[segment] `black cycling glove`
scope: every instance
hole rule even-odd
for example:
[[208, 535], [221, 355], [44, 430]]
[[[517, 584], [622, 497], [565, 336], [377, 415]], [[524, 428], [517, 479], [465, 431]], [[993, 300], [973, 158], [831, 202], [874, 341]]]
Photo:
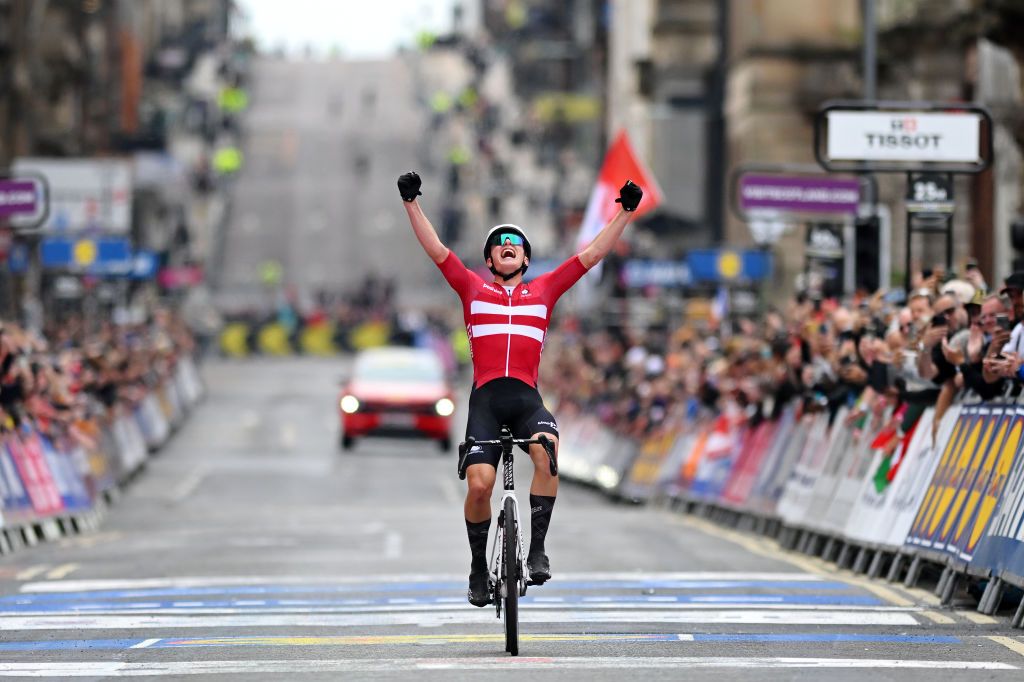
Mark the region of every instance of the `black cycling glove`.
[[628, 179], [620, 190], [619, 198], [614, 201], [620, 203], [625, 211], [630, 212], [635, 211], [643, 195], [642, 189], [637, 185]]
[[397, 183], [400, 194], [404, 201], [409, 202], [414, 201], [417, 195], [422, 195], [422, 192], [419, 191], [421, 186], [421, 180], [419, 176], [416, 172], [408, 172], [399, 176]]

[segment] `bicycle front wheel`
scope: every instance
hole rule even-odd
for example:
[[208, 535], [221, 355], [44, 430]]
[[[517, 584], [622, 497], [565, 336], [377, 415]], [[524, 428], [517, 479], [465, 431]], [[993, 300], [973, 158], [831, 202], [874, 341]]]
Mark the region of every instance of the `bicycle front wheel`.
[[520, 571], [518, 532], [516, 517], [515, 502], [511, 499], [506, 499], [503, 512], [504, 546], [504, 577], [503, 586], [505, 591], [504, 600], [504, 621], [506, 641], [506, 649], [512, 656], [517, 656], [519, 647], [518, 626], [518, 606]]

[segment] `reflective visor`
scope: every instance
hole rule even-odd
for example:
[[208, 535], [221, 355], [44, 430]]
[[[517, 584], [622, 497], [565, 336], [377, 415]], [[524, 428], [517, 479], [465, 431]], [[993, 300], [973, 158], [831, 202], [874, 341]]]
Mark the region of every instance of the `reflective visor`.
[[497, 245], [504, 245], [507, 239], [513, 246], [524, 246], [524, 241], [523, 237], [515, 233], [508, 232], [506, 233], [500, 233], [493, 239], [492, 244]]

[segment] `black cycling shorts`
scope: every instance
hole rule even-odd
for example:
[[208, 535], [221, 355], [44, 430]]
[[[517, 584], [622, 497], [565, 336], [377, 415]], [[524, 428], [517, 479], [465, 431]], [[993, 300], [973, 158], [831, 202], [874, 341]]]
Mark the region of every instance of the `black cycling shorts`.
[[[557, 422], [545, 406], [537, 389], [517, 379], [506, 377], [492, 380], [470, 392], [466, 436], [479, 440], [495, 440], [499, 438], [501, 425], [509, 425], [514, 438], [529, 438], [535, 434], [546, 433], [558, 438]], [[497, 469], [502, 450], [499, 445], [483, 446], [474, 446], [467, 458], [467, 466], [486, 462]]]

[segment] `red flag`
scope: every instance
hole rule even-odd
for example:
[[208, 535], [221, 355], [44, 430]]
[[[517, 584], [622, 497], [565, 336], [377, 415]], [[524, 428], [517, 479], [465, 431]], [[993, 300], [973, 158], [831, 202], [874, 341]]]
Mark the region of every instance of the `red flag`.
[[627, 180], [631, 180], [643, 189], [643, 197], [635, 213], [634, 218], [639, 217], [657, 207], [662, 201], [663, 195], [654, 176], [637, 156], [625, 130], [620, 130], [608, 150], [602, 164], [595, 187], [591, 194], [577, 240], [577, 251], [585, 248], [616, 213], [620, 206], [613, 201], [618, 197], [618, 191]]

